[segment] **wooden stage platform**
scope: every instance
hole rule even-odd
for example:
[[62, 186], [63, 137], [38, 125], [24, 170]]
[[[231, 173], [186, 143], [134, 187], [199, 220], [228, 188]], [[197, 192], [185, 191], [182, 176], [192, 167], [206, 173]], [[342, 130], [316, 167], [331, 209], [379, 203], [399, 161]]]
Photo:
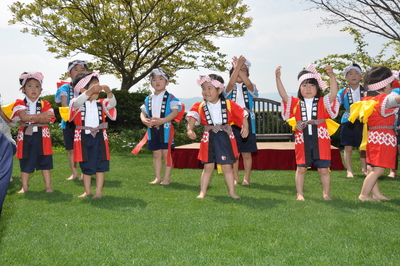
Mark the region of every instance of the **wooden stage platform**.
[[[296, 170], [294, 146], [294, 142], [257, 142], [258, 151], [252, 154], [253, 162], [252, 169], [257, 170]], [[176, 147], [175, 148], [172, 153], [173, 162], [175, 168], [203, 168], [202, 163], [197, 158], [200, 143], [194, 143], [192, 144], [184, 145]], [[331, 152], [332, 156], [331, 161], [331, 170], [344, 170], [344, 167], [339, 149], [331, 145]], [[239, 169], [243, 169], [243, 165], [242, 158], [240, 158], [239, 165]]]

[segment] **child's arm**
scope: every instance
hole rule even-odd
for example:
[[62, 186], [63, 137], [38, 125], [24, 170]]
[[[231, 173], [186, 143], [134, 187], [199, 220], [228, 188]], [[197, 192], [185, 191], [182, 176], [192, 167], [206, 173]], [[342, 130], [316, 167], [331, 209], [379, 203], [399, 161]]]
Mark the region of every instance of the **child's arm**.
[[61, 97], [61, 106], [64, 107], [69, 107], [68, 102], [67, 104], [68, 99], [67, 96], [63, 95]]
[[327, 65], [325, 65], [325, 68], [329, 77], [330, 77], [330, 95], [329, 100], [330, 98], [330, 103], [331, 103], [336, 99], [338, 91], [338, 84], [332, 68], [331, 66]]
[[0, 105], [0, 115], [7, 124], [8, 124], [12, 123], [12, 120], [7, 117], [3, 111], [3, 110]]
[[195, 140], [196, 138], [196, 134], [193, 130], [194, 126], [196, 122], [196, 119], [194, 117], [190, 117], [188, 123], [187, 130], [187, 134], [190, 139]]
[[21, 120], [25, 122], [38, 123], [42, 124], [46, 124], [50, 123], [53, 118], [55, 117], [54, 113], [49, 111], [38, 114], [30, 115], [25, 111], [20, 111], [18, 114]]
[[248, 120], [247, 116], [243, 118], [241, 133], [241, 135], [244, 139], [245, 138], [247, 137], [249, 133], [248, 124]]
[[151, 127], [150, 120], [150, 118], [148, 118], [146, 113], [143, 110], [140, 114], [140, 118], [143, 124], [147, 126], [147, 127]]
[[172, 112], [167, 116], [163, 118], [153, 117], [151, 119], [150, 124], [153, 126], [160, 126], [164, 124], [173, 120], [178, 114], [178, 109], [172, 109]]
[[236, 56], [231, 59], [233, 60], [232, 63], [233, 71], [231, 75], [228, 83], [225, 89], [225, 92], [228, 93], [232, 90], [236, 82], [237, 78], [239, 75], [240, 70], [240, 66], [238, 66], [238, 59]]
[[109, 99], [109, 105], [108, 103], [107, 109], [111, 109], [115, 107], [117, 104], [117, 102], [113, 93], [112, 93], [110, 88], [108, 87], [110, 86], [105, 85], [101, 85], [103, 91], [107, 94], [107, 98]]
[[281, 66], [278, 66], [276, 69], [275, 73], [276, 77], [276, 83], [279, 94], [282, 99], [282, 101], [287, 102], [289, 97], [285, 89], [281, 80]]
[[[252, 92], [254, 92], [254, 88], [253, 84], [246, 73], [240, 70], [244, 64], [246, 60], [246, 58], [242, 56], [240, 56], [238, 60], [239, 77], [240, 77], [248, 89]], [[248, 70], [249, 72], [249, 69]]]

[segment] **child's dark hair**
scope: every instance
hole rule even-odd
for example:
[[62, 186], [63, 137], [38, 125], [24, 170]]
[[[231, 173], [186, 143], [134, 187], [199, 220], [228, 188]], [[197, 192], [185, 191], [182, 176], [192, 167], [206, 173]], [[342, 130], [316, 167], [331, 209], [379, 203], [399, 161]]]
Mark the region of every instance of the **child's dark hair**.
[[[218, 81], [222, 84], [224, 84], [224, 79], [220, 76], [216, 74], [210, 74], [208, 75], [212, 80], [216, 80]], [[219, 95], [219, 99], [221, 100], [225, 100], [225, 98], [222, 92]]]
[[70, 61], [68, 64], [68, 68], [69, 70], [70, 66], [74, 64], [75, 65], [82, 65], [85, 69], [85, 71], [88, 71], [88, 66], [86, 61], [80, 60], [72, 60], [74, 61]]
[[[392, 76], [393, 74], [389, 68], [382, 66], [378, 66], [370, 69], [365, 73], [364, 78], [364, 86], [367, 87], [368, 87], [368, 85], [377, 83], [388, 78]], [[384, 87], [377, 90], [378, 91], [384, 89]]]
[[[82, 72], [84, 73], [79, 73], [71, 83], [71, 87], [74, 88], [79, 82], [81, 80], [87, 76], [93, 73], [89, 72]], [[97, 79], [98, 81], [98, 78], [94, 76], [93, 76], [84, 88], [87, 90], [89, 85], [93, 79]]]
[[[316, 96], [314, 97], [321, 97], [322, 93], [322, 91], [317, 80], [315, 78], [311, 78], [303, 81], [302, 84], [312, 84], [316, 86], [317, 90]], [[299, 80], [301, 76], [305, 74], [312, 74], [312, 72], [308, 70], [303, 70], [298, 73], [298, 78]], [[301, 94], [301, 84], [298, 89], [298, 95], [297, 97], [302, 100], [304, 100], [304, 98]]]
[[359, 68], [362, 73], [362, 68], [360, 67], [361, 66], [355, 63], [350, 64], [354, 67], [355, 67]]

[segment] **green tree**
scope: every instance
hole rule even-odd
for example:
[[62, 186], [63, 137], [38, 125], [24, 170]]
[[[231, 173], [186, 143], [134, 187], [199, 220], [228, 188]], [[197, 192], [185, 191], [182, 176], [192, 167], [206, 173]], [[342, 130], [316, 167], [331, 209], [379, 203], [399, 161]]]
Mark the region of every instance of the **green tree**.
[[213, 40], [222, 37], [238, 37], [243, 35], [246, 29], [251, 26], [252, 18], [244, 16], [249, 8], [239, 0], [85, 0], [36, 0], [29, 4], [15, 2], [9, 7], [14, 17], [8, 22], [12, 24], [21, 23], [26, 26], [22, 31], [37, 36], [43, 36], [49, 52], [55, 53], [57, 58], [65, 58], [81, 53], [89, 54], [95, 57], [90, 68], [99, 70], [104, 74], [112, 74], [121, 79], [121, 90], [128, 90], [135, 84], [144, 78], [155, 68], [162, 67], [173, 76], [179, 69], [194, 69], [201, 67], [225, 71], [227, 63], [225, 59], [226, 55], [220, 52], [218, 47], [214, 45]]
[[380, 35], [390, 40], [400, 41], [400, 4], [399, 0], [343, 0], [339, 1], [335, 0], [306, 0], [316, 5], [315, 8], [323, 10], [329, 13], [330, 17], [323, 18], [323, 24], [331, 25], [334, 24], [343, 23], [352, 27], [365, 33], [371, 33]]

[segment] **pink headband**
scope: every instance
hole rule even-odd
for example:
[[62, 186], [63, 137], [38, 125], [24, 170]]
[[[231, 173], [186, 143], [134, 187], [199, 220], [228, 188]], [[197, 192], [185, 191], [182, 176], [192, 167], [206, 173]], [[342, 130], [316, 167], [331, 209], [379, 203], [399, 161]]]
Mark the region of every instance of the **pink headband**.
[[392, 76], [389, 77], [381, 81], [374, 84], [371, 84], [367, 86], [369, 90], [374, 91], [379, 90], [385, 87], [389, 84], [393, 82], [395, 79], [399, 79], [399, 72], [397, 71], [392, 71]]
[[80, 90], [86, 86], [90, 81], [92, 78], [93, 77], [99, 77], [99, 73], [95, 71], [95, 72], [92, 73], [88, 75], [83, 78], [74, 86], [74, 90], [76, 93], [80, 93]]
[[28, 79], [35, 79], [40, 82], [41, 85], [44, 78], [43, 74], [40, 72], [35, 72], [33, 73], [29, 73], [20, 75], [19, 79], [21, 80], [21, 87], [24, 87], [25, 84]]
[[322, 79], [321, 73], [320, 75], [315, 68], [311, 63], [306, 69], [312, 72], [313, 73], [309, 73], [302, 75], [299, 79], [298, 84], [299, 88], [300, 86], [304, 80], [310, 79], [312, 78], [316, 79], [318, 83], [322, 90], [326, 90], [328, 87], [328, 86]]
[[201, 78], [196, 80], [197, 84], [200, 86], [205, 82], [210, 82], [213, 86], [217, 88], [221, 88], [224, 89], [224, 85], [220, 82], [217, 80], [212, 79], [207, 75], [202, 77]]

